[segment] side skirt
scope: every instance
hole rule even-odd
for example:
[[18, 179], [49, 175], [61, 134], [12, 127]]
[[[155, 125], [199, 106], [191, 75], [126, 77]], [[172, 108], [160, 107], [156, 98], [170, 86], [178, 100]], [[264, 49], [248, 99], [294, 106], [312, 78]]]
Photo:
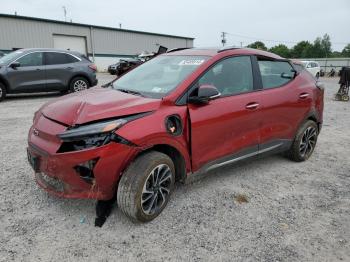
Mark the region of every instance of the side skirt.
[[213, 161], [206, 164], [198, 170], [194, 172], [187, 175], [185, 182], [186, 184], [191, 183], [205, 177], [208, 172], [209, 171], [220, 167], [249, 159], [271, 155], [277, 154], [288, 150], [291, 146], [293, 141], [291, 140], [279, 140], [271, 142], [265, 143], [255, 147], [251, 147], [240, 151], [232, 155], [227, 156]]

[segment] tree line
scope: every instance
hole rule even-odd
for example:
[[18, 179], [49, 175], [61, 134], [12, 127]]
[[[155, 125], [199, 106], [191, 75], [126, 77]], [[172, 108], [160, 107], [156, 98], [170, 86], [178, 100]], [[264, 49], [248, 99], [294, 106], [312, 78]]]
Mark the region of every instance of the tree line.
[[265, 44], [261, 41], [257, 41], [248, 45], [247, 47], [252, 48], [259, 49], [272, 52], [285, 58], [334, 58], [345, 57], [350, 58], [350, 43], [344, 47], [341, 52], [337, 51], [332, 51], [332, 46], [329, 34], [325, 34], [322, 38], [318, 36], [313, 43], [306, 41], [302, 41], [295, 44], [292, 48], [288, 48], [285, 44], [279, 44], [268, 49]]

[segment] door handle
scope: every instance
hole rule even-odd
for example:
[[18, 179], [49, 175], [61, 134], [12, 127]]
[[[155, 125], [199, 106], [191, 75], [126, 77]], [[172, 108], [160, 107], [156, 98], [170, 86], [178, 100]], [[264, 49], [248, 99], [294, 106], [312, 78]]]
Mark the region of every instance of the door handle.
[[248, 103], [246, 106], [246, 109], [253, 110], [257, 108], [258, 108], [259, 104], [255, 102], [250, 102], [252, 103]]
[[302, 93], [298, 96], [300, 97], [298, 98], [305, 99], [310, 95], [307, 93]]
[[67, 70], [72, 70], [74, 68], [72, 67], [66, 67]]

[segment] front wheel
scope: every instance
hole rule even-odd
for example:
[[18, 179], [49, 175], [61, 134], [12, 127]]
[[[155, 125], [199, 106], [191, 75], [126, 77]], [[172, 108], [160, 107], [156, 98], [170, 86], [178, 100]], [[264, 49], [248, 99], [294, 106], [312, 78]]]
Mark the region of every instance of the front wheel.
[[83, 77], [75, 77], [70, 83], [70, 91], [72, 92], [76, 92], [88, 89], [89, 88], [89, 84], [88, 80]]
[[117, 203], [122, 212], [134, 221], [143, 222], [147, 222], [152, 220], [160, 214], [167, 204], [174, 187], [175, 177], [175, 168], [171, 159], [166, 155], [159, 152], [151, 151], [140, 156], [127, 168], [120, 180], [117, 193]]
[[317, 142], [318, 134], [318, 128], [317, 124], [313, 121], [309, 120], [303, 124], [299, 129], [296, 136], [294, 141], [291, 147], [287, 153], [287, 156], [292, 160], [298, 162], [304, 161], [308, 159], [312, 154], [315, 148]]

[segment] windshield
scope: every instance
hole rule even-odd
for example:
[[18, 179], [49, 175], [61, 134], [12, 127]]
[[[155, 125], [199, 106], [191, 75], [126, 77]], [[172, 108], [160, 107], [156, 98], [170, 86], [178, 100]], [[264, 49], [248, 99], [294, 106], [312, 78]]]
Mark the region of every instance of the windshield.
[[13, 52], [12, 52], [0, 58], [0, 64], [7, 64], [13, 60], [18, 57], [22, 54], [24, 53], [21, 51], [15, 51]]
[[190, 74], [205, 61], [210, 57], [204, 56], [159, 56], [141, 65], [123, 76], [119, 79], [113, 82], [113, 88], [119, 90], [126, 91], [133, 91], [129, 93], [137, 93], [144, 96], [155, 98], [161, 98], [173, 90]]

